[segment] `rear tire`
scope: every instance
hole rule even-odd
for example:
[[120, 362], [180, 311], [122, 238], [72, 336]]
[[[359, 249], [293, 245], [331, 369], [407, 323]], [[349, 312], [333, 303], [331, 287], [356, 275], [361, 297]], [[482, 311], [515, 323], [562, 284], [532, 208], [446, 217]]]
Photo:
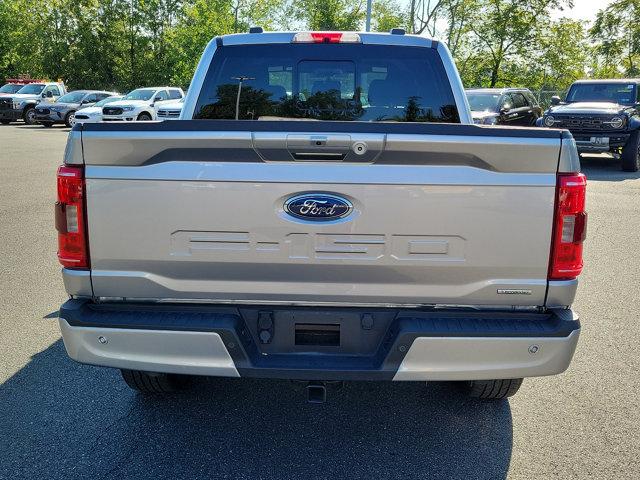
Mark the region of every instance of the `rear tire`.
[[623, 171], [630, 172], [635, 172], [639, 170], [640, 166], [640, 133], [637, 129], [631, 135], [624, 147], [623, 147], [621, 156], [622, 164], [621, 166]]
[[482, 399], [503, 399], [515, 395], [522, 384], [523, 378], [517, 379], [485, 380], [476, 380], [467, 382], [467, 392], [470, 397]]
[[164, 394], [173, 393], [184, 389], [186, 382], [186, 377], [178, 375], [161, 373], [155, 373], [132, 370], [123, 370], [121, 372], [122, 377], [127, 385], [131, 388], [143, 394]]
[[24, 110], [23, 115], [23, 119], [26, 125], [32, 125], [36, 124], [35, 112], [35, 108], [33, 107], [28, 107]]
[[150, 114], [146, 112], [143, 112], [139, 114], [137, 118], [137, 121], [151, 121], [152, 119], [151, 115]]
[[74, 128], [72, 127], [76, 124], [75, 115], [75, 111], [72, 111], [66, 114], [64, 121], [66, 126], [70, 128]]

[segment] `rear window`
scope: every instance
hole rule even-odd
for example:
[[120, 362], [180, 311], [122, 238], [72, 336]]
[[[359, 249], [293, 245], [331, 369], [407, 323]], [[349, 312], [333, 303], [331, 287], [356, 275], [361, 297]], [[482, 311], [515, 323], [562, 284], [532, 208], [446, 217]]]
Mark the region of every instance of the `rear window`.
[[0, 93], [15, 93], [23, 87], [23, 85], [13, 84], [6, 84], [1, 87], [0, 88]]
[[500, 99], [501, 95], [498, 93], [487, 93], [467, 92], [467, 97], [470, 107], [471, 111], [498, 111], [498, 103]]
[[439, 122], [460, 123], [454, 99], [444, 67], [436, 50], [428, 48], [353, 44], [272, 44], [268, 45], [245, 45], [221, 47], [217, 50], [204, 82], [194, 113], [194, 119], [225, 119], [256, 120], [292, 119], [360, 121]]

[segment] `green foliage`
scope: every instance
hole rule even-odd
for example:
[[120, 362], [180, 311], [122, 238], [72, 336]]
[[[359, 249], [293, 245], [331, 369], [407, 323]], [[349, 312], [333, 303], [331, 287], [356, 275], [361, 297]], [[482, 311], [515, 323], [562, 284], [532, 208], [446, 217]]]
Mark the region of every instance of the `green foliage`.
[[[267, 29], [360, 30], [364, 25], [367, 0], [0, 0], [0, 79], [21, 74], [65, 80], [71, 88], [103, 88], [124, 91], [141, 86], [169, 84], [187, 87], [206, 44], [216, 35], [245, 31], [251, 26], [260, 25]], [[566, 19], [552, 20], [550, 11], [570, 5], [572, 0], [373, 0], [372, 25], [374, 30], [385, 32], [397, 26], [439, 38], [452, 50], [465, 86], [527, 86], [536, 90], [564, 90], [573, 80], [587, 76], [640, 76], [640, 0], [616, 0], [600, 12], [589, 32], [584, 23]]]
[[542, 27], [538, 41], [540, 48], [534, 58], [536, 59], [532, 66], [538, 68], [530, 68], [536, 75], [527, 84], [536, 89], [547, 90], [565, 90], [577, 79], [583, 78], [592, 53], [590, 45], [582, 22], [566, 19], [562, 19], [556, 22], [549, 22]]
[[593, 65], [595, 75], [614, 77], [626, 76], [631, 77], [640, 76], [640, 0], [616, 0], [605, 9], [599, 12], [589, 34], [596, 43], [596, 51], [600, 56]]
[[505, 63], [518, 58], [526, 58], [538, 48], [537, 42], [539, 31], [539, 22], [548, 20], [550, 10], [565, 5], [565, 0], [486, 0], [480, 3], [480, 9], [475, 20], [471, 25], [471, 30], [480, 44], [480, 51], [484, 60], [482, 67], [486, 70], [490, 77], [488, 82], [490, 87], [498, 86], [502, 83], [501, 74]]
[[197, 62], [205, 47], [211, 39], [217, 35], [233, 32], [236, 25], [236, 19], [234, 15], [233, 5], [230, 0], [196, 0], [189, 5], [185, 6], [181, 20], [168, 34], [168, 38], [171, 48], [168, 54], [170, 58], [170, 70], [164, 73], [168, 78], [166, 83], [188, 86]]
[[380, 32], [387, 32], [394, 28], [404, 28], [408, 30], [409, 24], [409, 15], [393, 0], [381, 1], [383, 0], [373, 1], [372, 8], [372, 30]]
[[298, 19], [311, 30], [359, 30], [364, 20], [366, 12], [366, 2], [363, 0], [299, 0], [292, 3]]

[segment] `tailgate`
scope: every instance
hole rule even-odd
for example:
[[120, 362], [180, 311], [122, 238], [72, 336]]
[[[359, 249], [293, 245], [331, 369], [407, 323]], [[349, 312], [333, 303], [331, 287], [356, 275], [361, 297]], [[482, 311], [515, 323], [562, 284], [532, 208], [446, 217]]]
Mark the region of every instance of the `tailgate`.
[[545, 300], [556, 178], [561, 142], [560, 132], [548, 130], [484, 128], [466, 125], [412, 125], [323, 122], [245, 122], [185, 121], [175, 125], [164, 124], [84, 126], [82, 141], [86, 171], [88, 228], [94, 296], [152, 300], [304, 304], [358, 304], [543, 305]]

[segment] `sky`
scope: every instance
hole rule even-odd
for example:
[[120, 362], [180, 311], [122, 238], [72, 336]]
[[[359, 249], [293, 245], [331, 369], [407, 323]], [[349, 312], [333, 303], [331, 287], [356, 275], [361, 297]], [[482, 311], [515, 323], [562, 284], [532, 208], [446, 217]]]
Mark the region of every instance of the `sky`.
[[613, 0], [574, 0], [574, 7], [571, 9], [566, 9], [562, 11], [557, 11], [553, 13], [554, 18], [568, 17], [577, 20], [594, 21], [597, 12], [610, 4]]
[[[551, 15], [556, 19], [563, 17], [567, 17], [576, 20], [580, 20], [591, 21], [595, 20], [596, 15], [599, 10], [606, 8], [613, 0], [573, 0], [574, 6], [572, 9], [565, 9], [562, 11], [556, 11]], [[400, 3], [405, 5], [409, 4], [408, 0], [401, 0]]]

